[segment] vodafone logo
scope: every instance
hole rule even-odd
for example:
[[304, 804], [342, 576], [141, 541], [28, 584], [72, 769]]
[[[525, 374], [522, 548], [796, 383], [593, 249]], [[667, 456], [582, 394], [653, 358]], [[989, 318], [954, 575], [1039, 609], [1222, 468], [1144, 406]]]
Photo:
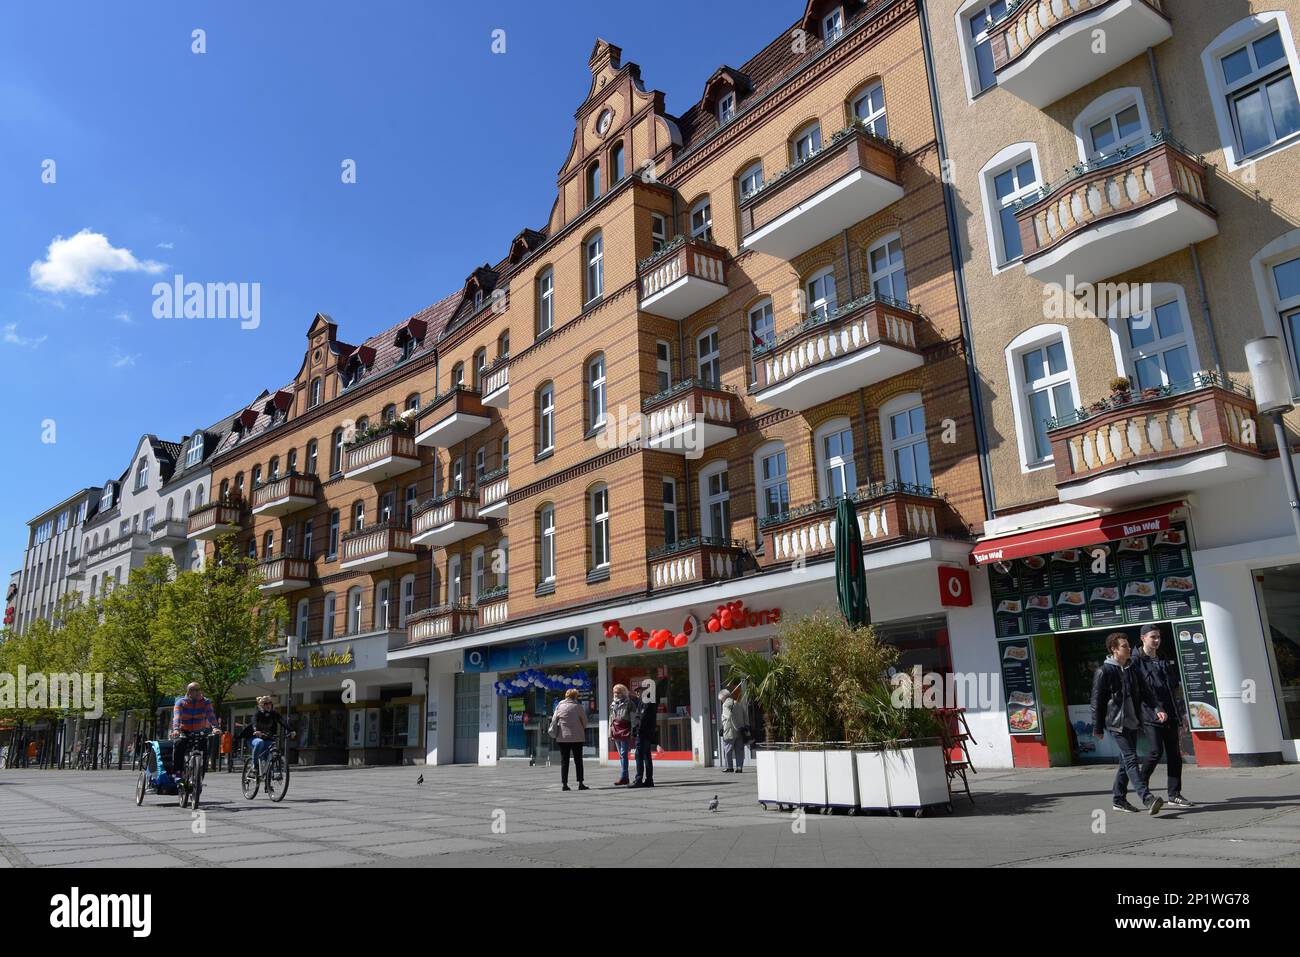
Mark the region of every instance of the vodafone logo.
[[941, 605], [947, 607], [969, 607], [972, 603], [970, 574], [967, 569], [954, 567], [939, 567], [938, 572], [940, 599]]

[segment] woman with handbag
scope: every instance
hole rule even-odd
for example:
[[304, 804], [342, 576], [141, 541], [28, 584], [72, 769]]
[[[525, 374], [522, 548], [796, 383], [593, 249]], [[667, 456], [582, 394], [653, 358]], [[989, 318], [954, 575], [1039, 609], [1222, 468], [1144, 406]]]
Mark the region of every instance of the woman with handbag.
[[578, 790], [589, 790], [583, 782], [584, 778], [582, 751], [585, 744], [587, 723], [585, 711], [578, 699], [578, 690], [571, 688], [565, 692], [565, 698], [557, 705], [550, 724], [549, 733], [559, 746], [561, 754], [562, 791], [569, 791], [568, 780], [570, 757], [575, 761]]
[[614, 786], [624, 786], [629, 784], [629, 755], [632, 737], [631, 730], [631, 705], [627, 687], [621, 683], [613, 686], [609, 716], [610, 734], [620, 759], [621, 774]]

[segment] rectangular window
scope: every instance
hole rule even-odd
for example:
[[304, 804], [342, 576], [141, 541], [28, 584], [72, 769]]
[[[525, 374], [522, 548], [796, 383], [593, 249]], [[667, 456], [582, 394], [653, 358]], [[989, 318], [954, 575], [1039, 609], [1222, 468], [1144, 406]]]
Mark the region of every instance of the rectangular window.
[[548, 507], [541, 512], [540, 520], [541, 544], [540, 567], [541, 583], [553, 582], [555, 578], [555, 563], [556, 553], [554, 511]]
[[975, 92], [980, 93], [996, 84], [992, 47], [988, 34], [992, 25], [1006, 14], [1006, 0], [997, 1], [971, 15], [968, 24], [975, 63], [976, 75]]
[[605, 377], [605, 363], [604, 356], [600, 355], [589, 364], [589, 422], [590, 428], [596, 428], [604, 423], [606, 414]]
[[1280, 33], [1274, 30], [1219, 59], [1227, 89], [1233, 122], [1244, 155], [1257, 153], [1300, 131], [1300, 104]]
[[660, 252], [664, 248], [667, 243], [668, 238], [667, 231], [667, 222], [665, 216], [659, 213], [652, 213], [651, 218], [652, 228], [651, 232], [652, 244], [652, 254]]
[[708, 520], [708, 533], [713, 537], [726, 539], [730, 537], [731, 528], [730, 523], [728, 473], [724, 470], [708, 476], [706, 480], [706, 513]]
[[387, 524], [392, 520], [395, 495], [393, 491], [384, 492], [380, 499], [379, 508], [378, 521], [382, 524]]
[[404, 524], [408, 529], [412, 527], [413, 511], [417, 504], [417, 487], [414, 483], [407, 487], [405, 497], [403, 517]]
[[932, 485], [925, 427], [924, 409], [921, 405], [889, 416], [889, 453], [893, 468], [895, 480], [901, 483], [928, 487]]
[[603, 237], [597, 236], [587, 244], [587, 302], [591, 302], [603, 294]]
[[697, 205], [691, 212], [691, 238], [712, 241], [711, 225], [712, 227], [711, 203], [706, 201]]
[[869, 254], [869, 265], [871, 277], [872, 291], [876, 296], [888, 298], [903, 302], [907, 301], [908, 293], [900, 238], [894, 238], [872, 248]]
[[668, 546], [674, 545], [678, 539], [677, 504], [677, 491], [675, 478], [663, 477], [663, 490], [664, 544]]
[[337, 558], [338, 549], [340, 516], [339, 509], [331, 510], [330, 517], [327, 550], [327, 558], [331, 560]]
[[[749, 317], [751, 336], [752, 356], [757, 350], [769, 348], [775, 341], [775, 328], [773, 304], [769, 301], [761, 304], [750, 312]], [[751, 370], [753, 381], [757, 381], [758, 359], [754, 357]]]
[[607, 567], [609, 563], [609, 530], [608, 493], [607, 489], [601, 488], [593, 492], [591, 498], [592, 522], [592, 569]]
[[541, 275], [538, 281], [538, 300], [539, 306], [538, 329], [539, 335], [547, 333], [552, 329], [554, 316], [554, 288], [552, 271], [548, 270]]
[[539, 415], [539, 451], [544, 452], [553, 448], [554, 440], [554, 422], [553, 389], [548, 387], [541, 392], [539, 400], [540, 404]]
[[838, 497], [856, 491], [856, 469], [853, 454], [853, 440], [851, 430], [846, 429], [823, 436], [824, 472], [826, 490], [829, 497]]
[[1013, 166], [993, 176], [993, 187], [998, 209], [998, 226], [1001, 251], [1000, 263], [1005, 264], [1020, 259], [1023, 253], [1019, 227], [1015, 214], [1015, 203], [1037, 189], [1038, 180], [1032, 159], [1019, 162]]
[[1136, 387], [1142, 389], [1187, 383], [1192, 379], [1192, 369], [1184, 322], [1180, 303], [1176, 300], [1156, 306], [1153, 311], [1126, 319], [1131, 344], [1130, 367], [1134, 374]]
[[718, 115], [720, 123], [726, 123], [734, 116], [735, 110], [735, 94], [729, 91], [720, 98], [718, 108]]
[[305, 524], [303, 537], [301, 557], [310, 561], [313, 557], [313, 528], [314, 522], [309, 519]]
[[697, 342], [697, 375], [703, 382], [715, 385], [720, 382], [720, 354], [718, 340], [718, 331], [713, 329], [700, 336]]
[[1074, 408], [1073, 395], [1069, 378], [1069, 364], [1063, 341], [1058, 340], [1023, 354], [1021, 360], [1025, 399], [1033, 435], [1031, 448], [1035, 461], [1041, 462], [1051, 458], [1052, 453], [1046, 425], [1048, 420], [1066, 414]]
[[660, 340], [656, 344], [656, 356], [657, 390], [661, 392], [671, 388], [672, 384], [671, 363], [671, 346], [668, 342]]

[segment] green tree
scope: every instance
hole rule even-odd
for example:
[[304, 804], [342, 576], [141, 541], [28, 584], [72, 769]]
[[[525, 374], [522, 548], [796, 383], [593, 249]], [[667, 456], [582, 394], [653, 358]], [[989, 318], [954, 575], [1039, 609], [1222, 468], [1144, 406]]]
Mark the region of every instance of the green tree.
[[232, 537], [228, 536], [219, 541], [213, 555], [200, 572], [180, 572], [165, 594], [158, 627], [175, 653], [180, 675], [186, 680], [198, 680], [219, 713], [231, 688], [243, 680], [250, 670], [261, 664], [288, 616], [284, 598], [269, 599], [260, 592], [261, 579], [255, 560], [239, 555]]

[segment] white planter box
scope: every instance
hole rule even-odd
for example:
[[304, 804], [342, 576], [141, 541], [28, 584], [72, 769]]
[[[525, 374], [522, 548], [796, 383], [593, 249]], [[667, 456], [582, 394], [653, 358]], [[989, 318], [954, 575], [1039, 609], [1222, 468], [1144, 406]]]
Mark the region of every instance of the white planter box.
[[852, 751], [856, 770], [858, 798], [858, 808], [870, 810], [889, 810], [891, 806], [884, 756], [885, 752], [877, 750]]
[[854, 808], [858, 807], [858, 792], [854, 753], [850, 750], [830, 750], [825, 753], [826, 803], [832, 807]]
[[755, 756], [755, 766], [757, 777], [757, 796], [760, 804], [779, 804], [777, 781], [777, 752], [773, 750], [757, 749]]
[[925, 747], [883, 751], [890, 803], [893, 808], [918, 808], [950, 802], [942, 748], [938, 746]]
[[810, 807], [825, 807], [827, 803], [826, 752], [821, 750], [801, 750], [797, 752], [799, 762], [800, 797], [798, 803]]
[[776, 751], [777, 791], [778, 802], [784, 805], [797, 806], [801, 804], [800, 759], [799, 752], [791, 751]]

